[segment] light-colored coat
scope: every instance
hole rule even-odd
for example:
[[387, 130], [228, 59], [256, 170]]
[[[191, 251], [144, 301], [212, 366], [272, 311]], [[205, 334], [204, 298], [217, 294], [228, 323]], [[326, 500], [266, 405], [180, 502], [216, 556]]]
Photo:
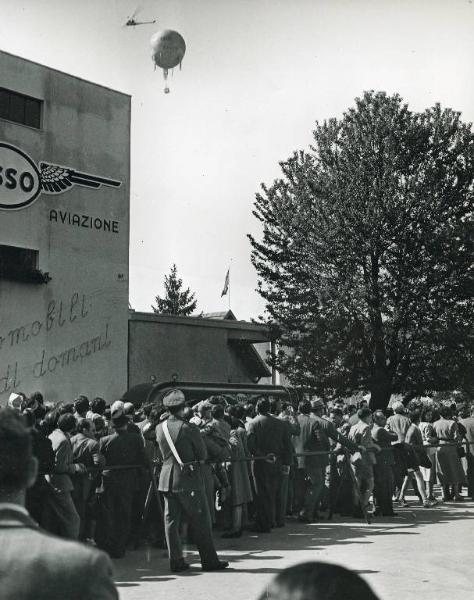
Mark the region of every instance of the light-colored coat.
[[[305, 452], [308, 444], [312, 436], [312, 426], [314, 422], [314, 417], [308, 414], [298, 414], [297, 419], [300, 429], [300, 433], [292, 438], [296, 455]], [[297, 456], [297, 460], [298, 468], [305, 468], [306, 456]]]
[[54, 470], [59, 474], [48, 475], [47, 479], [53, 488], [58, 492], [69, 492], [73, 490], [73, 485], [70, 476], [76, 472], [76, 468], [74, 463], [73, 450], [70, 440], [66, 434], [60, 429], [55, 429], [49, 436], [55, 456]]

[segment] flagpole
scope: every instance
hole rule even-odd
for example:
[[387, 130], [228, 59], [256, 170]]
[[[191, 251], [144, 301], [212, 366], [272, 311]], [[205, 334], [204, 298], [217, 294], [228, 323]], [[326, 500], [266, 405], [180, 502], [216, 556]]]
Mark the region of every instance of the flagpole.
[[229, 312], [231, 309], [231, 293], [230, 276], [230, 264], [229, 267], [229, 276], [228, 293], [228, 304]]

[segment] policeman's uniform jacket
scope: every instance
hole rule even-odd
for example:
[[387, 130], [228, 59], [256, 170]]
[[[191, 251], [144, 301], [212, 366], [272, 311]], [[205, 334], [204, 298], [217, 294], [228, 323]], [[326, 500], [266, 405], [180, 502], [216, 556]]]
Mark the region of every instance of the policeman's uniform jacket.
[[207, 453], [205, 445], [198, 427], [175, 416], [171, 415], [167, 420], [168, 430], [182, 463], [195, 463], [182, 469], [175, 458], [169, 446], [163, 431], [163, 426], [161, 422], [156, 428], [156, 437], [163, 459], [163, 464], [160, 475], [159, 484], [159, 491], [177, 493], [192, 490], [204, 490], [204, 486], [199, 463], [207, 458]]

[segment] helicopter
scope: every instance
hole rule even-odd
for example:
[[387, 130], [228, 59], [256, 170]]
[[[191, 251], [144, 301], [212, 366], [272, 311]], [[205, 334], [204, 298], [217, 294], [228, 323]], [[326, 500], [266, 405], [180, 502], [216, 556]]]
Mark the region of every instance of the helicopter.
[[153, 24], [156, 23], [156, 20], [148, 21], [137, 21], [135, 17], [136, 17], [141, 10], [141, 7], [137, 7], [131, 17], [129, 17], [124, 25], [124, 27], [133, 27], [141, 25], [149, 24]]

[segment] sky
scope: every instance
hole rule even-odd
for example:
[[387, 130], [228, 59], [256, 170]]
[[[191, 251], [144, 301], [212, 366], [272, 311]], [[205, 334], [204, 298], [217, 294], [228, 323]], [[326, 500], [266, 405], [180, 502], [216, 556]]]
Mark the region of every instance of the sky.
[[[149, 311], [156, 294], [163, 294], [163, 279], [175, 262], [185, 285], [196, 292], [199, 313], [227, 310], [229, 297], [220, 298], [227, 269], [231, 264], [230, 305], [238, 319], [258, 318], [265, 306], [256, 291], [257, 276], [250, 262], [251, 248], [246, 234], [259, 235], [260, 227], [251, 210], [261, 183], [269, 185], [281, 174], [279, 164], [296, 150], [309, 149], [315, 122], [341, 115], [364, 90], [375, 89], [400, 94], [413, 110], [422, 110], [436, 102], [460, 111], [465, 121], [474, 121], [474, 3], [469, 0], [0, 0], [0, 49], [132, 95], [131, 166], [130, 299], [133, 309]], [[170, 80], [171, 93], [165, 95], [161, 71], [153, 69], [149, 40], [156, 31], [173, 28], [183, 35], [187, 48], [182, 67]], [[156, 24], [131, 28], [122, 26], [138, 6], [142, 7], [136, 20], [157, 20]]]

